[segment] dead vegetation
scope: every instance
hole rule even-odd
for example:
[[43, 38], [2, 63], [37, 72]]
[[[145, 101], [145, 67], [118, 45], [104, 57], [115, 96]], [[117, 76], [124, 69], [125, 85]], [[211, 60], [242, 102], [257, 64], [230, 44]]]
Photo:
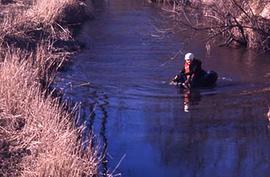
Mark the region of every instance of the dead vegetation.
[[[93, 176], [96, 172], [97, 158], [96, 160], [94, 152], [91, 148], [87, 151], [82, 151], [80, 147], [80, 141], [78, 141], [78, 129], [75, 129], [71, 121], [72, 119], [71, 114], [65, 111], [64, 107], [60, 105], [57, 99], [50, 96], [46, 96], [44, 91], [40, 89], [39, 74], [40, 72], [38, 67], [33, 67], [29, 62], [29, 58], [22, 58], [20, 53], [12, 51], [5, 58], [1, 64], [0, 77], [0, 98], [1, 96], [0, 106], [2, 110], [1, 115], [1, 122], [6, 122], [5, 126], [1, 126], [1, 134], [10, 138], [7, 141], [9, 147], [8, 152], [19, 152], [22, 157], [20, 165], [21, 172], [21, 176]], [[40, 55], [44, 56], [42, 52]]]
[[61, 41], [63, 46], [71, 43], [68, 41], [73, 41], [72, 35], [68, 27], [71, 25], [75, 25], [73, 20], [76, 18], [76, 26], [86, 18], [84, 7], [85, 9], [85, 3], [75, 0], [54, 0], [49, 3], [45, 0], [37, 0], [39, 1], [27, 2], [21, 2], [18, 9], [14, 10], [17, 6], [10, 6], [8, 9], [8, 13], [3, 14], [3, 19], [1, 24], [0, 33], [0, 45], [5, 47], [7, 46], [14, 45], [21, 48], [32, 49], [36, 47], [38, 43], [42, 40], [50, 41], [52, 43]]
[[[199, 31], [206, 31], [208, 34], [208, 44], [211, 44], [223, 46], [244, 46], [244, 47], [256, 49], [264, 51], [270, 51], [270, 2], [266, 0], [261, 0], [257, 1], [253, 0], [220, 0], [216, 1], [212, 0], [202, 0], [198, 1], [188, 0], [164, 0], [165, 4], [171, 7], [171, 12], [177, 15], [182, 28], [188, 28]], [[219, 39], [222, 35], [223, 42]]]
[[[83, 14], [79, 1], [71, 0], [54, 0], [49, 3], [44, 0], [36, 1], [18, 1], [4, 7], [0, 5], [5, 11], [1, 14], [0, 33], [0, 146], [0, 176], [68, 176], [72, 177], [81, 176], [93, 176], [97, 174], [98, 160], [95, 149], [90, 147], [85, 149], [81, 148], [80, 132], [81, 128], [75, 128], [73, 122], [75, 113], [56, 98], [52, 96], [52, 92], [48, 90], [51, 83], [58, 68], [62, 66], [63, 62], [69, 58], [71, 52], [53, 45], [58, 41], [73, 41], [72, 33], [69, 31], [67, 18], [73, 10], [80, 12], [71, 15]], [[61, 46], [65, 46], [64, 42]], [[21, 7], [16, 9], [16, 6]]]
[[1, 134], [9, 137], [7, 141], [9, 147], [8, 152], [20, 152], [24, 154], [20, 164], [21, 172], [21, 176], [81, 176], [86, 175], [93, 176], [96, 172], [97, 161], [93, 150], [81, 151], [80, 144], [78, 140], [78, 129], [75, 129], [71, 121], [72, 119], [71, 114], [66, 111], [63, 106], [59, 105], [59, 101], [51, 96], [46, 96], [39, 83], [39, 79], [41, 71], [39, 67], [32, 66], [28, 61], [33, 57], [22, 58], [22, 54], [17, 52], [11, 51], [5, 58], [1, 64], [0, 73], [0, 95], [1, 99], [0, 104], [2, 111], [0, 115], [1, 122], [5, 122], [1, 128]]

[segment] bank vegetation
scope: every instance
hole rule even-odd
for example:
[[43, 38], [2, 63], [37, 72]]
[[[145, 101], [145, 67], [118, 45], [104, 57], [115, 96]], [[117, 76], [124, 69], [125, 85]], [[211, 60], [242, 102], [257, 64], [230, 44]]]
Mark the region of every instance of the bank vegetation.
[[270, 51], [270, 2], [267, 0], [152, 0], [152, 2], [161, 3], [168, 8], [165, 9], [176, 15], [181, 28], [191, 29], [197, 31], [204, 31], [208, 34], [207, 43], [208, 44], [223, 46], [240, 46], [265, 51]]
[[85, 3], [77, 0], [53, 0], [49, 1], [45, 0], [1, 0], [0, 9], [0, 176], [53, 176], [68, 176], [72, 177], [81, 176], [93, 176], [97, 174], [98, 160], [95, 149], [89, 146], [88, 148], [82, 147], [82, 143], [80, 138], [83, 127], [75, 127], [74, 122], [76, 114], [76, 110], [61, 102], [59, 97], [55, 96], [56, 92], [50, 89], [56, 72], [70, 57], [79, 47], [73, 38], [72, 28], [85, 18]]

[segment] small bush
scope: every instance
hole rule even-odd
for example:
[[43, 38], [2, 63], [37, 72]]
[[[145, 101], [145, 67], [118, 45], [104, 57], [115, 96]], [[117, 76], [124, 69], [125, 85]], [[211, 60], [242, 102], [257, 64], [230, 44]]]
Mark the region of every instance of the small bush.
[[267, 51], [270, 51], [270, 17], [268, 12], [270, 11], [270, 3], [266, 0], [261, 0], [257, 1], [253, 0], [233, 0], [229, 1], [225, 0], [204, 0], [196, 1], [190, 0], [189, 3], [185, 3], [181, 0], [168, 0], [172, 6], [173, 12], [177, 15], [181, 25], [181, 28], [190, 28], [199, 31], [204, 31], [208, 32], [208, 43], [216, 44], [215, 40], [222, 36], [224, 40], [224, 42], [218, 45], [227, 46], [240, 46]]

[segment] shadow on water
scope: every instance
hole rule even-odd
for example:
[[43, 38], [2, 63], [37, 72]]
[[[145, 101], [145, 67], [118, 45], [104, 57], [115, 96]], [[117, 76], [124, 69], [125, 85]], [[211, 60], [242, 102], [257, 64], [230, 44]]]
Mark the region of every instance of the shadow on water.
[[102, 137], [102, 141], [104, 146], [102, 152], [101, 157], [103, 157], [102, 162], [103, 167], [102, 170], [102, 171], [105, 176], [108, 172], [108, 162], [107, 153], [108, 145], [108, 141], [106, 137], [106, 126], [108, 114], [106, 110], [106, 106], [110, 103], [106, 100], [109, 98], [105, 95], [104, 96], [104, 103], [100, 105], [101, 110], [102, 114], [102, 118], [100, 132], [100, 136]]
[[[142, 0], [123, 0], [97, 1], [93, 2], [97, 7], [95, 20], [89, 22], [84, 26], [78, 39], [87, 44], [86, 50], [76, 56], [73, 63], [66, 72], [59, 73], [55, 86], [64, 89], [64, 98], [81, 103], [80, 118], [77, 125], [86, 125], [83, 136], [87, 145], [90, 136], [95, 136], [91, 146], [99, 146], [102, 159], [100, 170], [103, 174], [117, 167], [121, 157], [125, 157], [116, 172], [129, 177], [210, 177], [252, 177], [256, 176], [267, 177], [270, 171], [270, 149], [269, 122], [266, 116], [270, 98], [269, 90], [270, 65], [269, 56], [259, 55], [253, 52], [220, 48], [215, 48], [209, 56], [202, 44], [193, 36], [168, 30], [174, 24], [168, 20], [163, 27], [164, 14]], [[170, 60], [180, 48], [185, 52], [193, 51], [203, 62], [203, 68], [216, 70], [220, 76], [216, 88], [191, 90], [180, 90], [168, 84], [169, 80], [175, 75], [183, 63], [183, 54], [179, 54], [178, 58]]]
[[[80, 115], [76, 125], [80, 126], [83, 124], [85, 128], [83, 129], [82, 134], [83, 143], [85, 147], [89, 146], [94, 147], [98, 147], [99, 151], [98, 155], [101, 159], [101, 165], [99, 171], [101, 172], [102, 176], [106, 176], [108, 173], [108, 153], [107, 155], [108, 147], [108, 142], [106, 132], [107, 121], [108, 115], [107, 108], [109, 104], [108, 97], [107, 95], [101, 92], [100, 94], [97, 90], [88, 90], [90, 95], [89, 100], [80, 103]], [[89, 142], [90, 139], [96, 135], [92, 133], [94, 132], [99, 134], [98, 138], [95, 138], [94, 141]]]

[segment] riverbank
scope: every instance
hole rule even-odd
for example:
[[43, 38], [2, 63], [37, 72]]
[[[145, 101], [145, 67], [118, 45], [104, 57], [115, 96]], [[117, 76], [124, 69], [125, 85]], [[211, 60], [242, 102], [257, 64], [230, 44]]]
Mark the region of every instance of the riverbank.
[[0, 5], [1, 10], [0, 21], [0, 57], [1, 61], [0, 74], [0, 110], [0, 148], [0, 176], [94, 176], [97, 172], [98, 159], [94, 149], [90, 148], [82, 150], [80, 136], [80, 132], [82, 128], [75, 128], [74, 123], [76, 112], [71, 110], [68, 106], [59, 102], [60, 98], [53, 96], [53, 92], [49, 90], [51, 84], [57, 71], [71, 56], [75, 51], [79, 49], [79, 45], [74, 41], [73, 34], [70, 29], [85, 19], [85, 2], [72, 0], [54, 0], [49, 3], [44, 0], [37, 1], [5, 1], [5, 4]]
[[206, 33], [209, 37], [205, 40], [208, 47], [213, 46], [217, 46], [244, 47], [258, 50], [266, 52], [270, 51], [270, 24], [270, 3], [265, 0], [261, 0], [257, 1], [249, 0], [240, 1], [236, 0], [230, 1], [224, 1], [202, 0], [198, 1], [188, 0], [151, 0], [151, 2], [160, 3], [169, 8], [166, 9], [177, 16], [177, 21], [180, 25], [182, 30], [192, 30]]

